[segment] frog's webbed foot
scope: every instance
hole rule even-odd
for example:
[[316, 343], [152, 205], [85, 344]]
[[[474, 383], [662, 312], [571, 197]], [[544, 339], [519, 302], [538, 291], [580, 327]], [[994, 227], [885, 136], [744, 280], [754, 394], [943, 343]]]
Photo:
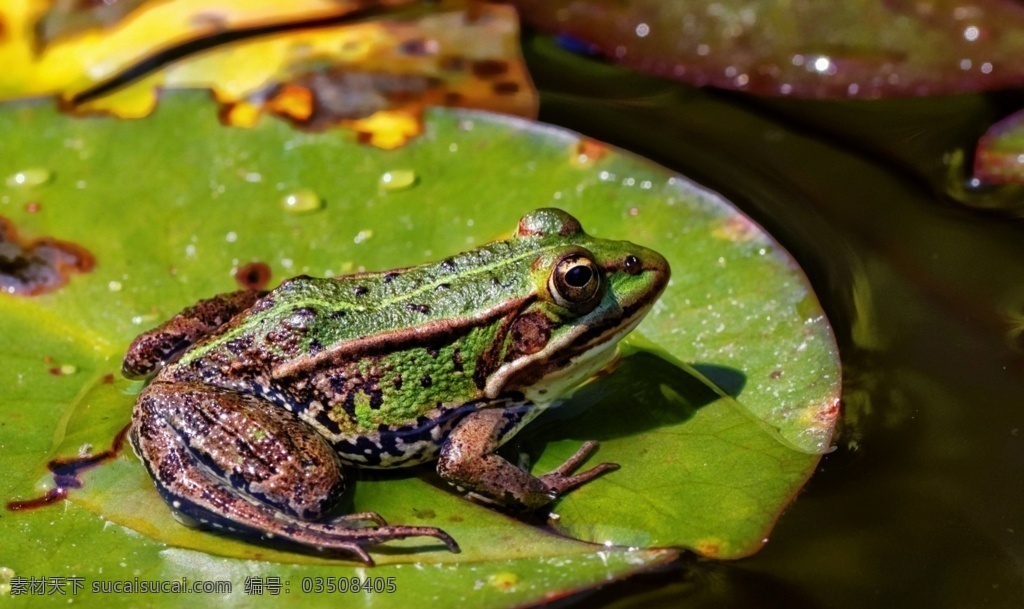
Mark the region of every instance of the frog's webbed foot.
[[480, 410], [467, 415], [451, 432], [442, 448], [437, 468], [440, 475], [458, 488], [469, 491], [469, 496], [511, 508], [533, 510], [544, 506], [571, 490], [619, 467], [613, 463], [603, 463], [579, 474], [572, 474], [598, 447], [598, 442], [587, 442], [569, 459], [553, 471], [543, 476], [536, 477], [495, 454], [507, 430], [516, 426], [516, 412], [493, 408]]
[[434, 537], [456, 553], [459, 547], [447, 533], [434, 527], [389, 526], [377, 513], [365, 512], [340, 517], [330, 522], [318, 522], [336, 502], [344, 489], [343, 470], [337, 455], [325, 440], [283, 409], [268, 406], [257, 398], [201, 384], [170, 384], [157, 382], [148, 386], [138, 398], [129, 439], [164, 498], [181, 518], [199, 525], [269, 539], [277, 539], [313, 548], [351, 553], [366, 564], [374, 564], [364, 546], [411, 537]]

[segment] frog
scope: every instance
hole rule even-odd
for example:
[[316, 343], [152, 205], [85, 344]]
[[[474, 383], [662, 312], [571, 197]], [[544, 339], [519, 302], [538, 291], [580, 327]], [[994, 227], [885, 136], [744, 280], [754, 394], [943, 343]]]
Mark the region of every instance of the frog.
[[632, 243], [589, 236], [575, 217], [560, 209], [544, 208], [523, 215], [511, 236], [432, 263], [385, 271], [316, 278], [304, 275], [287, 279], [271, 291], [241, 290], [203, 299], [133, 340], [123, 360], [122, 371], [127, 378], [148, 381], [137, 396], [128, 433], [131, 446], [176, 518], [185, 524], [375, 564], [367, 548], [397, 539], [429, 538], [458, 553], [459, 544], [441, 528], [390, 524], [376, 512], [338, 513], [355, 469], [392, 470], [436, 462], [436, 474], [473, 500], [515, 512], [537, 512], [572, 490], [620, 467], [612, 462], [577, 472], [599, 446], [590, 440], [554, 471], [536, 476], [496, 452], [517, 432], [579, 385], [615, 363], [620, 340], [640, 323], [667, 286], [671, 270], [663, 255]]

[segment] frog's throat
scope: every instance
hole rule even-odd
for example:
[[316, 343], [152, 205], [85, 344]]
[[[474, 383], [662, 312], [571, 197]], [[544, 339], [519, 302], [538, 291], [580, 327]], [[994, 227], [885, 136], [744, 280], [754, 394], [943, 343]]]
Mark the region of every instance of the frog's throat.
[[[514, 384], [516, 376], [532, 367], [548, 368], [544, 375], [522, 391], [533, 401], [549, 402], [557, 398], [612, 363], [616, 359], [618, 342], [639, 324], [651, 308], [653, 301], [628, 313], [623, 323], [616, 324], [615, 329], [589, 338], [586, 343], [578, 347], [570, 347], [588, 332], [588, 324], [581, 324], [535, 354], [503, 365], [489, 378], [485, 387], [485, 396], [494, 399], [508, 389], [510, 383]], [[568, 348], [577, 352], [564, 359], [556, 357]]]

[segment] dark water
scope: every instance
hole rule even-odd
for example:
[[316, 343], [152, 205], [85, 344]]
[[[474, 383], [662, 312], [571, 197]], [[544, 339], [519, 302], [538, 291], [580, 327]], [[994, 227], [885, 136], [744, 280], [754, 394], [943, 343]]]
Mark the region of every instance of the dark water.
[[771, 232], [798, 259], [809, 276], [837, 333], [844, 366], [844, 424], [837, 451], [826, 456], [808, 486], [781, 520], [765, 550], [751, 558], [726, 564], [688, 559], [666, 571], [642, 576], [579, 600], [585, 605], [717, 607], [1024, 607], [1024, 221], [980, 207], [1022, 205], [1020, 191], [962, 192], [962, 176], [947, 166], [952, 153], [962, 149], [969, 160], [976, 139], [992, 121], [1023, 100], [1021, 93], [875, 102], [810, 102], [756, 99], [722, 92], [703, 91], [633, 74], [560, 51], [544, 38], [526, 39], [530, 68], [542, 93], [541, 119], [635, 151], [722, 193]]

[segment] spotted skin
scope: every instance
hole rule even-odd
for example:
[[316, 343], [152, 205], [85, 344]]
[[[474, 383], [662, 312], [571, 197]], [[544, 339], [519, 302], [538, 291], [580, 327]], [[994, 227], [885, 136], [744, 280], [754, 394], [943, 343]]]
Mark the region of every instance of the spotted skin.
[[346, 467], [392, 469], [436, 461], [441, 476], [476, 499], [514, 509], [534, 509], [618, 466], [604, 463], [578, 475], [573, 472], [597, 446], [590, 442], [561, 468], [539, 478], [507, 462], [494, 452], [559, 396], [613, 361], [616, 342], [639, 322], [668, 282], [669, 266], [659, 254], [631, 243], [590, 238], [571, 215], [550, 208], [525, 215], [512, 237], [424, 266], [326, 279], [294, 277], [270, 292], [236, 292], [205, 299], [135, 340], [124, 360], [124, 373], [132, 378], [153, 377], [136, 402], [129, 439], [165, 499], [183, 521], [241, 534], [346, 553], [372, 565], [366, 546], [407, 537], [431, 537], [456, 552], [459, 546], [440, 528], [389, 525], [373, 512], [326, 520], [344, 490]]

